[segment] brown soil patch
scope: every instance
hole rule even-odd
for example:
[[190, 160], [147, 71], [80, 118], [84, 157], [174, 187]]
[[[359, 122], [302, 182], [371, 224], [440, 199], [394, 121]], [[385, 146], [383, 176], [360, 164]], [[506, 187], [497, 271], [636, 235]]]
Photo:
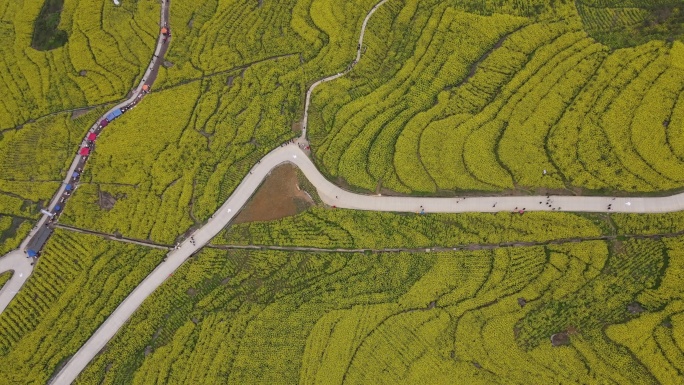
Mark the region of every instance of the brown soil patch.
[[258, 221], [267, 221], [274, 220], [297, 214], [305, 210], [314, 203], [307, 193], [299, 188], [295, 166], [287, 164], [275, 168], [258, 189], [254, 195], [235, 219], [234, 224]]
[[74, 120], [92, 110], [94, 108], [82, 108], [84, 109], [80, 109], [72, 111], [71, 115], [71, 119]]
[[627, 307], [627, 310], [632, 314], [638, 314], [645, 311], [645, 309], [637, 302], [632, 302], [634, 303], [630, 303]]
[[111, 210], [114, 206], [117, 201], [117, 199], [113, 196], [107, 192], [104, 192], [100, 191], [99, 194], [98, 204], [102, 210]]
[[551, 342], [553, 347], [568, 345], [570, 344], [570, 340], [569, 336], [567, 332], [560, 332], [562, 333], [558, 333], [551, 336]]
[[303, 123], [302, 121], [293, 122], [293, 123], [291, 128], [293, 132], [297, 133], [301, 133], [303, 127]]

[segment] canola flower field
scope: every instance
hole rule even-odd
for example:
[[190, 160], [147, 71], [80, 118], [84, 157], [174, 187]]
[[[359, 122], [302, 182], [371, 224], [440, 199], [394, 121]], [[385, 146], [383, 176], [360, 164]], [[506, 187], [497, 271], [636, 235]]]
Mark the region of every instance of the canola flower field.
[[10, 364], [0, 366], [0, 371], [4, 383], [12, 384], [27, 383], [46, 383], [60, 364], [77, 350], [123, 299], [162, 261], [164, 254], [161, 250], [150, 250], [144, 247], [103, 240], [94, 236], [71, 233], [57, 229], [45, 247], [39, 263], [24, 287], [0, 316], [0, 361]]
[[[307, 85], [317, 79], [346, 66], [356, 49], [354, 43], [363, 18], [374, 2], [365, 0], [354, 4], [319, 0], [312, 1], [252, 2], [227, 2], [216, 8], [204, 3], [176, 0], [171, 5], [171, 25], [176, 26], [166, 59], [174, 65], [160, 70], [153, 92], [140, 104], [107, 127], [100, 137], [76, 192], [60, 219], [63, 223], [110, 233], [117, 232], [131, 237], [172, 244], [188, 228], [199, 225], [218, 208], [258, 160], [274, 148], [296, 136], [303, 106], [303, 98]], [[103, 199], [112, 203], [104, 206]], [[243, 33], [246, 28], [254, 33]]]
[[1, 0], [0, 5], [0, 94], [0, 130], [19, 127], [40, 117], [62, 111], [92, 106], [122, 99], [133, 86], [137, 79], [143, 72], [151, 56], [156, 37], [160, 4], [153, 0], [128, 1], [117, 7], [110, 1], [91, 1], [65, 0], [60, 16], [59, 29], [69, 36], [65, 45], [51, 50], [40, 51], [31, 47], [34, 23], [40, 12], [44, 1], [19, 2], [11, 0]]
[[[585, 193], [624, 192], [660, 192], [681, 189], [680, 157], [684, 157], [680, 96], [680, 69], [674, 66], [681, 44], [657, 39], [616, 50], [592, 38], [576, 6], [562, 1], [550, 8], [544, 1], [498, 2], [413, 1], [387, 1], [369, 21], [361, 60], [348, 75], [318, 87], [313, 95], [308, 130], [315, 162], [330, 178], [354, 189], [418, 194], [551, 189]], [[218, 3], [177, 0], [171, 4], [172, 41], [152, 93], [141, 104], [108, 127], [100, 138], [79, 187], [60, 220], [78, 227], [166, 243], [175, 243], [186, 229], [201, 225], [222, 203], [261, 156], [299, 133], [306, 87], [318, 79], [345, 70], [354, 56], [361, 21], [375, 1], [337, 2], [326, 0], [263, 2], [230, 1]], [[619, 95], [637, 86], [644, 102]], [[596, 9], [609, 9], [609, 3], [591, 5]], [[646, 141], [639, 135], [657, 139]]]
[[672, 384], [682, 381], [684, 309], [681, 284], [683, 236], [659, 240], [589, 241], [569, 244], [458, 252], [353, 254], [270, 251], [223, 251], [206, 249], [185, 265], [149, 299], [120, 333], [78, 378], [78, 384], [171, 382], [176, 383], [369, 383], [453, 383], [455, 378], [470, 383], [579, 383]]
[[[593, 193], [609, 191], [652, 192], [678, 190], [682, 188], [684, 113], [684, 43], [679, 39], [654, 39], [616, 50], [591, 36], [591, 31], [602, 28], [599, 21], [607, 17], [609, 2], [595, 2], [590, 14], [570, 2], [555, 2], [530, 18], [524, 12], [493, 8], [473, 13], [449, 1], [424, 1], [420, 2], [391, 2], [379, 10], [369, 27], [365, 56], [350, 76], [315, 89], [309, 128], [316, 162], [330, 177], [368, 191], [386, 190], [403, 193], [445, 193], [457, 191], [489, 191], [555, 189]], [[624, 24], [645, 23], [656, 2], [643, 2], [644, 7], [620, 11], [634, 19]], [[682, 5], [668, 8], [661, 2], [670, 19], [681, 20]], [[627, 35], [635, 31], [621, 30]]]
[[[428, 215], [358, 212], [316, 207], [290, 218], [230, 226], [213, 244], [265, 246], [264, 250], [203, 249], [163, 284], [77, 379], [78, 384], [141, 383], [441, 383], [504, 384], [557, 383], [675, 384], [684, 382], [684, 214], [640, 215], [583, 215], [563, 213]], [[370, 18], [360, 62], [345, 76], [316, 88], [307, 125], [315, 162], [330, 178], [352, 189], [410, 194], [553, 191], [584, 193], [662, 193], [681, 189], [684, 176], [684, 52], [681, 3], [664, 0], [439, 0], [389, 0]], [[104, 130], [60, 222], [78, 227], [171, 244], [187, 230], [201, 225], [229, 195], [258, 159], [275, 147], [299, 134], [306, 88], [318, 79], [345, 70], [355, 55], [361, 21], [376, 1], [274, 0], [171, 1], [172, 41], [151, 95]], [[0, 254], [17, 247], [58, 185], [87, 128], [114, 101], [123, 98], [145, 69], [157, 34], [159, 3], [155, 1], [92, 2], [65, 0], [58, 27], [69, 37], [63, 46], [42, 52], [30, 48], [33, 24], [43, 4], [0, 0], [0, 96], [0, 153]], [[46, 383], [124, 298], [164, 257], [164, 252], [57, 229], [46, 246], [30, 280], [0, 317], [0, 362], [0, 377], [12, 384]], [[418, 249], [435, 247], [459, 250], [343, 253], [332, 249]], [[269, 246], [331, 249], [326, 252], [267, 250]], [[90, 108], [77, 118], [71, 110]]]

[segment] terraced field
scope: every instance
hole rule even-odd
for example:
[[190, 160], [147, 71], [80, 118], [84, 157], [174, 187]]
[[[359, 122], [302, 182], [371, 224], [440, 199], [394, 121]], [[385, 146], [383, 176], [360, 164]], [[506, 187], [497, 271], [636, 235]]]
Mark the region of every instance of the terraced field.
[[[295, 136], [303, 105], [303, 96], [307, 85], [323, 75], [344, 68], [356, 48], [355, 44], [362, 19], [375, 2], [365, 1], [356, 4], [317, 0], [309, 1], [265, 2], [260, 6], [255, 2], [239, 2], [224, 4], [216, 8], [194, 2], [180, 0], [172, 2], [171, 25], [176, 26], [167, 59], [174, 65], [161, 71], [157, 91], [146, 97], [145, 101], [110, 125], [99, 139], [79, 189], [74, 195], [60, 220], [80, 227], [171, 243], [184, 231], [208, 218], [227, 197], [258, 160], [269, 151]], [[247, 25], [253, 33], [243, 33]]]
[[[305, 91], [315, 80], [354, 67], [348, 74], [315, 89], [308, 127], [314, 159], [323, 172], [347, 188], [384, 193], [442, 195], [486, 192], [665, 193], [684, 185], [684, 48], [681, 25], [684, 6], [664, 0], [585, 0], [573, 1], [519, 0], [389, 0], [371, 17], [359, 62], [353, 64], [360, 25], [377, 0], [171, 1], [171, 47], [152, 93], [103, 132], [60, 222], [86, 229], [173, 244], [183, 232], [201, 226], [266, 152], [300, 134]], [[632, 215], [584, 215], [554, 212], [441, 215], [358, 212], [319, 205], [293, 217], [232, 226], [168, 278], [79, 376], [78, 384], [148, 383], [394, 383], [542, 384], [559, 383], [684, 384], [684, 214]], [[31, 27], [42, 5], [0, 0], [0, 95], [8, 95], [0, 104], [0, 252], [16, 248], [28, 231], [40, 205], [54, 192], [84, 131], [106, 107], [102, 106], [74, 119], [66, 109], [110, 103], [124, 95], [147, 64], [156, 33], [159, 4], [152, 0], [125, 1], [117, 9], [109, 2], [66, 0], [58, 28], [69, 37], [65, 46], [46, 51], [31, 50]], [[32, 276], [0, 317], [0, 363], [0, 377], [9, 384], [47, 383], [132, 289], [164, 259], [163, 252], [57, 229], [46, 246]]]
[[681, 189], [684, 181], [682, 149], [684, 70], [680, 61], [684, 43], [654, 40], [629, 48], [613, 50], [591, 38], [583, 28], [601, 18], [580, 14], [573, 4], [560, 5], [529, 18], [519, 12], [515, 15], [464, 12], [451, 2], [391, 2], [377, 12], [369, 26], [366, 55], [349, 77], [321, 85], [314, 94], [309, 129], [316, 163], [329, 175], [352, 186], [370, 191], [387, 190], [402, 193], [451, 193], [467, 191], [562, 189], [587, 193], [608, 191], [649, 192]]
[[142, 247], [106, 241], [93, 236], [70, 233], [57, 230], [44, 249], [39, 263], [24, 287], [0, 316], [0, 361], [10, 364], [0, 366], [0, 374], [6, 384], [45, 383], [62, 362], [78, 349], [106, 317], [153, 268], [162, 260], [164, 253], [158, 250], [151, 251]]
[[4, 95], [0, 103], [0, 130], [15, 127], [42, 116], [60, 111], [101, 104], [120, 99], [128, 92], [149, 61], [158, 31], [159, 2], [151, 0], [126, 1], [118, 8], [110, 1], [97, 2], [73, 0], [66, 1], [60, 16], [59, 29], [67, 34], [68, 41], [65, 45], [51, 50], [41, 51], [31, 48], [35, 21], [45, 1], [18, 2], [10, 0], [1, 0], [0, 5], [0, 95]]
[[37, 218], [40, 205], [45, 206], [59, 186], [85, 133], [92, 122], [107, 108], [100, 107], [91, 110], [77, 117], [68, 112], [46, 117], [25, 125], [21, 129], [9, 130], [0, 133], [0, 215], [5, 215], [22, 218]]
[[3, 272], [5, 273], [0, 273], [0, 290], [6, 282], [11, 278], [12, 274], [12, 272]]
[[586, 30], [592, 37], [614, 48], [633, 46], [655, 39], [672, 41], [681, 37], [684, 32], [682, 7], [680, 2], [665, 0], [630, 0], [626, 1], [610, 0], [583, 0], [574, 2]]
[[445, 247], [455, 247], [479, 244], [494, 244], [524, 242], [543, 242], [560, 239], [596, 237], [610, 234], [610, 219], [606, 216], [584, 216], [568, 213], [532, 212], [522, 215], [505, 212], [494, 214], [481, 213], [451, 214], [434, 214], [424, 215], [357, 211], [314, 207], [301, 214], [274, 221], [233, 225], [227, 228], [221, 237], [214, 239], [213, 243], [219, 245], [260, 245], [271, 246], [366, 249]]
[[684, 260], [679, 255], [684, 237], [661, 240], [591, 241], [572, 244], [457, 252], [354, 254], [205, 250], [180, 269], [134, 316], [128, 325], [79, 377], [78, 384], [171, 382], [176, 383], [327, 383], [452, 383], [455, 377], [471, 383], [545, 384], [550, 382], [648, 384], [681, 382], [683, 292], [678, 282]]

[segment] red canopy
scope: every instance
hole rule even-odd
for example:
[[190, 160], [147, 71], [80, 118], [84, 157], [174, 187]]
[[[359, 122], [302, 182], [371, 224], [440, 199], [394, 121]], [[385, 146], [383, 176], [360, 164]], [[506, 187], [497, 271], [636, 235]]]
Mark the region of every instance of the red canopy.
[[88, 140], [93, 141], [97, 138], [97, 134], [93, 132], [89, 133], [89, 134], [87, 138]]
[[82, 147], [80, 151], [80, 155], [86, 156], [89, 155], [90, 149], [86, 147]]

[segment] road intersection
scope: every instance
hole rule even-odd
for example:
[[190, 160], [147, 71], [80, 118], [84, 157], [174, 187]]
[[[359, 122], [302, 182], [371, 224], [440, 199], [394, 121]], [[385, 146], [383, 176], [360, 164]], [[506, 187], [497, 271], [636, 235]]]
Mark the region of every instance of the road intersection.
[[[449, 213], [515, 211], [518, 216], [516, 209], [526, 205], [526, 211], [553, 211], [560, 206], [566, 211], [591, 212], [605, 212], [608, 204], [615, 204], [614, 212], [653, 213], [684, 210], [684, 193], [668, 197], [646, 197], [624, 198], [567, 196], [486, 197], [452, 198], [417, 197], [397, 197], [357, 194], [344, 190], [328, 181], [318, 170], [303, 150], [294, 143], [276, 149], [265, 156], [242, 181], [234, 192], [205, 225], [192, 234], [194, 242], [187, 238], [178, 248], [168, 253], [166, 261], [162, 263], [131, 293], [69, 361], [54, 379], [53, 384], [70, 384], [91, 360], [106, 344], [141, 305], [143, 301], [180, 267], [184, 261], [208, 243], [233, 219], [272, 170], [281, 164], [290, 163], [296, 165], [316, 188], [323, 202], [328, 205], [347, 209], [398, 212], [419, 212], [422, 208], [426, 213], [433, 212]], [[554, 207], [538, 204], [548, 199], [552, 200]]]

